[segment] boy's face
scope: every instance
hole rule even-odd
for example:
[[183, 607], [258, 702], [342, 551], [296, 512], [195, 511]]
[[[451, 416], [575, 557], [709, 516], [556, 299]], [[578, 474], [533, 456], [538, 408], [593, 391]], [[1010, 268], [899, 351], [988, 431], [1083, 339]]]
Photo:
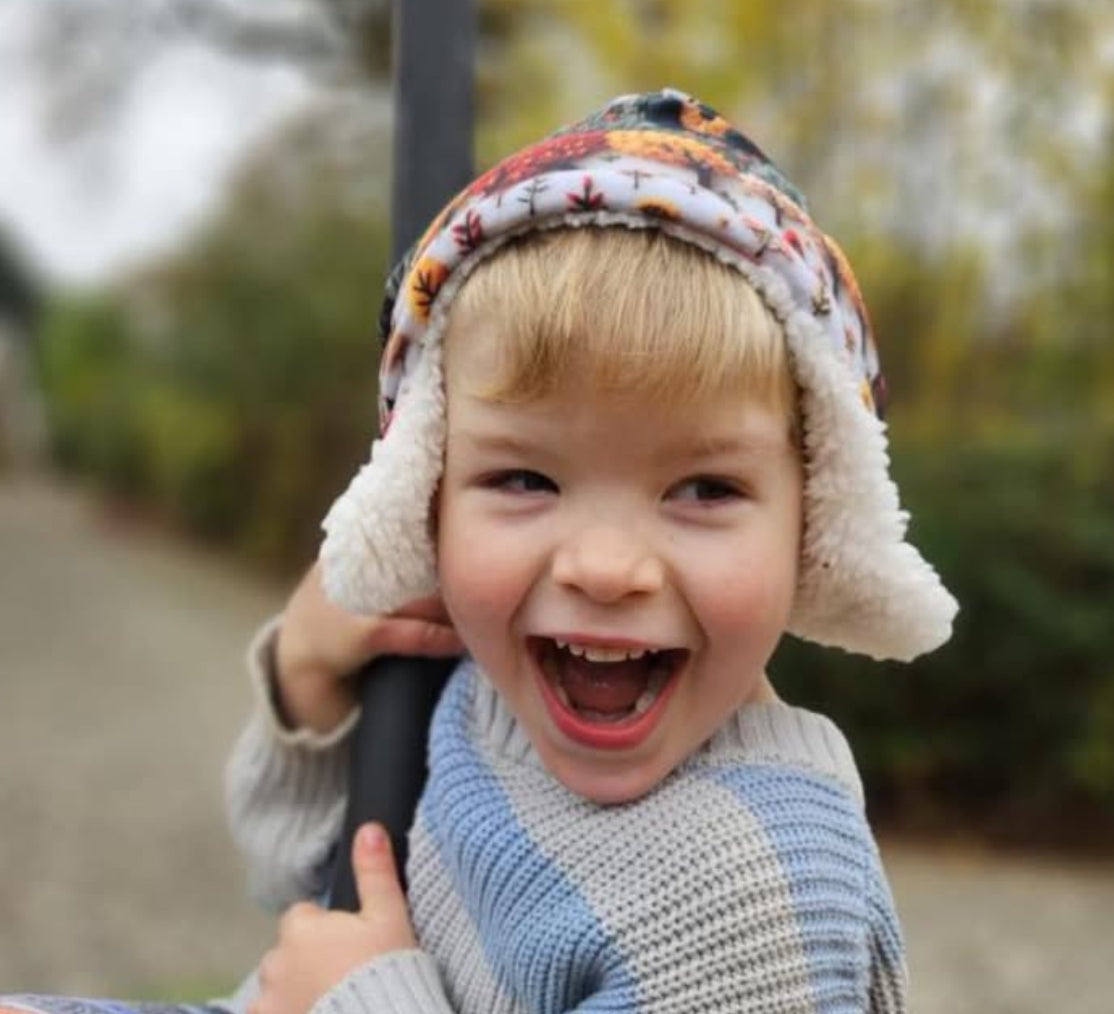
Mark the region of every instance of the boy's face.
[[784, 416], [756, 403], [725, 396], [666, 413], [655, 405], [569, 389], [523, 405], [495, 403], [478, 395], [493, 374], [497, 346], [491, 323], [468, 322], [456, 329], [447, 352], [448, 437], [438, 516], [439, 577], [446, 606], [464, 643], [520, 721], [549, 772], [574, 793], [604, 804], [634, 800], [650, 790], [709, 738], [735, 709], [766, 691], [764, 668], [788, 622], [796, 584], [802, 513], [802, 469]]

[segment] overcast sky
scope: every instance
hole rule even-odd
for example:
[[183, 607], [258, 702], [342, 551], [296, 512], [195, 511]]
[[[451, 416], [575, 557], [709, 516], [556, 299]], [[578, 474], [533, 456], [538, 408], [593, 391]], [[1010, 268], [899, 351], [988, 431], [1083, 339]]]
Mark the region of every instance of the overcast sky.
[[[301, 72], [273, 62], [236, 63], [200, 46], [170, 47], [144, 69], [100, 130], [88, 130], [80, 140], [51, 138], [45, 127], [42, 76], [27, 64], [29, 31], [34, 18], [50, 17], [55, 0], [0, 0], [0, 229], [11, 232], [46, 275], [65, 282], [97, 283], [174, 244], [219, 199], [224, 181], [243, 150], [313, 99], [312, 87]], [[957, 231], [977, 240], [996, 262], [1012, 256], [1020, 226], [1070, 227], [1071, 209], [1040, 175], [1041, 161], [1021, 159], [1011, 129], [1014, 106], [1031, 106], [1026, 89], [1034, 86], [992, 74], [986, 66], [974, 74], [975, 52], [946, 32], [921, 46], [916, 66], [904, 68], [895, 79], [878, 82], [900, 106], [913, 93], [964, 81], [965, 106], [923, 123], [898, 117], [900, 145], [879, 134], [880, 152], [848, 145], [842, 160], [875, 160], [910, 198], [899, 203], [907, 219], [920, 209], [915, 231], [931, 249], [934, 231], [949, 240]], [[1096, 153], [1110, 121], [1110, 99], [1097, 78], [1065, 89], [1064, 105], [1047, 124], [1068, 161]], [[1106, 30], [1098, 45], [1098, 61], [1114, 68], [1114, 20], [1098, 21]], [[300, 5], [293, 0], [224, 0], [229, 3], [267, 5], [269, 11]], [[121, 4], [157, 4], [158, 0], [116, 0]], [[111, 60], [86, 46], [81, 54]]]
[[41, 87], [25, 64], [26, 44], [31, 20], [49, 7], [50, 0], [0, 0], [0, 227], [13, 234], [37, 267], [56, 280], [73, 283], [97, 283], [133, 262], [170, 245], [211, 208], [228, 173], [242, 150], [311, 99], [309, 87], [299, 73], [273, 66], [236, 64], [195, 46], [172, 49], [149, 66], [129, 94], [109, 132], [93, 133], [86, 140], [51, 140], [44, 126]]

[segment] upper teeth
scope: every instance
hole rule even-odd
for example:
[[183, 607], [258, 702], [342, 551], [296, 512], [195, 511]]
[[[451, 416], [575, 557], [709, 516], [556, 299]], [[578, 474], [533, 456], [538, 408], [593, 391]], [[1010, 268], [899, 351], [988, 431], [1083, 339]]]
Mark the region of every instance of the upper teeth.
[[614, 662], [629, 659], [639, 659], [649, 653], [649, 649], [643, 648], [610, 648], [598, 646], [582, 645], [556, 640], [557, 648], [568, 651], [575, 656], [582, 657], [592, 662]]

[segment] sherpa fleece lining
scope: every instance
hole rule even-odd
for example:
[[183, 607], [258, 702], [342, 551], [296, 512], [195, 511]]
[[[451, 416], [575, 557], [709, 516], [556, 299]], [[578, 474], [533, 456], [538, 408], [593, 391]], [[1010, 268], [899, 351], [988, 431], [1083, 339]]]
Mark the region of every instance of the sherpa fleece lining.
[[863, 407], [855, 379], [839, 360], [811, 317], [797, 307], [783, 279], [692, 230], [618, 213], [576, 214], [502, 236], [480, 248], [457, 266], [436, 301], [413, 367], [403, 381], [392, 426], [325, 519], [326, 536], [321, 553], [326, 591], [340, 605], [359, 613], [385, 613], [437, 589], [435, 554], [429, 523], [429, 509], [442, 470], [446, 427], [442, 361], [443, 337], [453, 296], [476, 265], [517, 233], [543, 228], [604, 226], [655, 227], [709, 251], [744, 275], [782, 324], [802, 398], [805, 469], [805, 525], [799, 581], [789, 631], [799, 637], [877, 658], [911, 659], [946, 642], [958, 606], [933, 569], [905, 539], [908, 518], [889, 473], [884, 423]]

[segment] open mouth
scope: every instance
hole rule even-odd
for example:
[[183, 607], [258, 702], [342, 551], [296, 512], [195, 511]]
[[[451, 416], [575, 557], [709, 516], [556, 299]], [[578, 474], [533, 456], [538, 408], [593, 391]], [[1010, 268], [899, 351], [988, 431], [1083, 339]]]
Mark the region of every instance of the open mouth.
[[557, 725], [572, 738], [596, 747], [624, 747], [632, 745], [649, 734], [666, 703], [690, 653], [685, 649], [657, 649], [609, 647], [571, 643], [544, 637], [530, 638], [530, 646], [541, 672], [544, 696]]

